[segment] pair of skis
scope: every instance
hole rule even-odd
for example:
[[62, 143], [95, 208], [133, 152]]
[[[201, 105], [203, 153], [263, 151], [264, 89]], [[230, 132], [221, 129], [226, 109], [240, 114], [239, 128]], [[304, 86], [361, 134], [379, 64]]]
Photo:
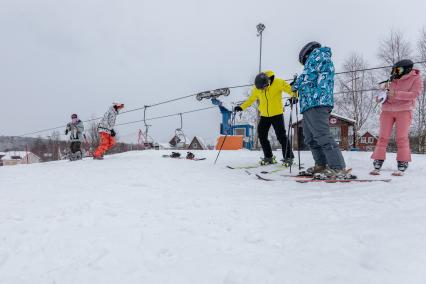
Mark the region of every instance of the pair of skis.
[[[281, 164], [273, 164], [267, 165], [253, 164], [253, 165], [233, 166], [227, 165], [226, 167], [229, 169], [244, 169], [244, 170], [260, 168], [265, 168], [259, 173], [264, 174], [268, 174], [275, 173], [280, 171], [285, 170], [289, 168], [289, 166]], [[295, 163], [293, 163], [292, 166], [296, 165], [297, 166], [299, 165]], [[270, 167], [273, 166], [273, 167], [271, 170]]]
[[230, 92], [230, 89], [228, 88], [222, 88], [220, 89], [212, 90], [203, 92], [196, 94], [196, 98], [199, 102], [200, 101], [204, 99], [211, 99], [216, 98], [222, 96], [229, 96]]
[[[346, 183], [355, 182], [359, 183], [374, 182], [390, 182], [392, 179], [356, 179], [358, 178], [352, 179], [317, 179], [311, 175], [303, 174], [294, 174], [296, 175], [288, 174], [281, 174], [281, 176], [288, 178], [294, 178], [294, 181], [301, 183], [317, 183], [321, 182], [330, 183]], [[249, 175], [255, 176], [258, 179], [264, 181], [279, 181], [279, 179], [272, 178], [266, 177], [264, 175], [278, 172], [289, 168], [278, 164], [278, 168], [270, 170], [265, 170], [259, 173], [254, 173], [248, 170], [259, 168], [264, 166], [256, 165], [247, 165], [245, 166], [227, 166], [227, 168], [232, 169], [242, 169]]]
[[191, 157], [193, 158], [179, 156], [165, 155], [161, 156], [164, 158], [180, 159], [185, 160], [198, 161], [202, 161], [207, 159], [205, 157], [201, 158]]
[[[390, 179], [357, 179], [359, 178], [351, 179], [318, 179], [310, 175], [302, 175], [298, 174], [300, 175], [280, 175], [280, 176], [295, 178], [294, 181], [298, 182], [299, 183], [318, 183], [322, 182], [327, 183], [347, 183], [354, 182], [358, 183], [377, 182], [389, 182], [392, 180]], [[268, 178], [256, 173], [255, 175], [257, 179], [265, 181], [277, 181], [279, 180], [275, 179]], [[247, 173], [249, 173], [248, 170]]]

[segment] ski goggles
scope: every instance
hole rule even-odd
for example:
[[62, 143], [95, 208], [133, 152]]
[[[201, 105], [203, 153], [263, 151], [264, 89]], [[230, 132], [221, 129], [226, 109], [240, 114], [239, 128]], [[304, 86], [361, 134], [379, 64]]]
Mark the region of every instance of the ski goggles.
[[114, 103], [114, 105], [117, 109], [121, 109], [124, 108], [124, 104], [122, 103]]
[[396, 67], [392, 68], [391, 74], [401, 75], [404, 71], [404, 67]]

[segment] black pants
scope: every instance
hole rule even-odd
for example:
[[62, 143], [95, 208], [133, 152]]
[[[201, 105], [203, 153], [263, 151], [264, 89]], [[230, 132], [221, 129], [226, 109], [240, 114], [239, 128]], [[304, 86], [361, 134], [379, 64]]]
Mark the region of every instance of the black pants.
[[283, 115], [278, 115], [270, 117], [265, 117], [261, 116], [258, 126], [258, 134], [259, 138], [264, 154], [264, 158], [269, 158], [273, 157], [270, 143], [268, 139], [268, 133], [271, 126], [272, 125], [275, 131], [278, 140], [282, 147], [283, 156], [284, 160], [289, 158], [293, 159], [294, 155], [292, 150], [292, 146], [289, 140], [286, 135], [286, 132], [284, 124], [284, 120]]
[[71, 153], [75, 153], [79, 151], [81, 151], [81, 142], [79, 141], [74, 141], [73, 143], [72, 141], [70, 147]]

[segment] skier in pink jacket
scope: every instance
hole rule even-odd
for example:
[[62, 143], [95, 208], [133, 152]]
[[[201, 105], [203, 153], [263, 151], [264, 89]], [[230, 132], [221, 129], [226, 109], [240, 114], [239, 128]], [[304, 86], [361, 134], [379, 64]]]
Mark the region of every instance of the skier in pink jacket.
[[416, 98], [420, 95], [423, 87], [423, 83], [419, 70], [413, 68], [414, 63], [410, 60], [406, 59], [395, 63], [392, 69], [391, 76], [388, 82], [385, 96], [381, 98], [383, 103], [380, 118], [380, 127], [379, 138], [375, 150], [372, 155], [374, 169], [371, 174], [376, 175], [380, 174], [380, 170], [386, 157], [386, 150], [392, 131], [394, 123], [396, 128], [397, 160], [398, 171], [394, 172], [393, 175], [402, 175], [407, 168], [410, 161], [411, 163], [411, 154], [409, 142], [409, 131], [416, 102]]

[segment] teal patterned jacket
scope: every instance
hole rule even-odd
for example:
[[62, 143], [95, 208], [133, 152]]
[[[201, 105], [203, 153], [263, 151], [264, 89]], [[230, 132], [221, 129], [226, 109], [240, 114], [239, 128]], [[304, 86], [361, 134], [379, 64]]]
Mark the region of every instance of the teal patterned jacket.
[[322, 47], [314, 50], [308, 58], [304, 66], [304, 71], [297, 79], [294, 85], [294, 89], [298, 90], [301, 114], [307, 110], [315, 107], [324, 106], [334, 107], [334, 101], [333, 97], [334, 89], [334, 78], [335, 72], [333, 63], [331, 59], [332, 53], [330, 47]]

